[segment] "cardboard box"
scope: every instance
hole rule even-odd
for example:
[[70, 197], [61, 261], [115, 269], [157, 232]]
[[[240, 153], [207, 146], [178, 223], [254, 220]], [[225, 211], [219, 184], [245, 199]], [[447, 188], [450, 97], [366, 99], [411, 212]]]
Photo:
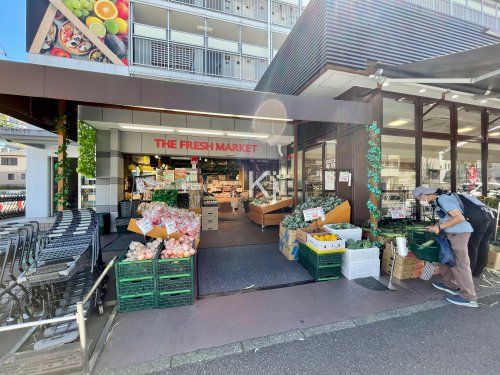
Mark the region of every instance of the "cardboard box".
[[295, 244], [290, 245], [283, 242], [280, 242], [280, 250], [283, 255], [289, 260], [294, 261], [298, 260], [298, 250], [299, 246], [297, 241]]
[[330, 233], [321, 227], [306, 227], [308, 228], [303, 228], [296, 230], [296, 237], [297, 241], [304, 243], [304, 244], [307, 243], [307, 239], [308, 235], [317, 234], [330, 234]]
[[336, 250], [345, 249], [345, 241], [341, 239], [333, 241], [324, 241], [316, 240], [312, 235], [308, 235], [307, 238], [307, 243], [310, 244], [317, 249], [321, 251], [326, 250]]
[[500, 247], [492, 245], [490, 245], [488, 256], [488, 260], [487, 267], [496, 270], [500, 270]]

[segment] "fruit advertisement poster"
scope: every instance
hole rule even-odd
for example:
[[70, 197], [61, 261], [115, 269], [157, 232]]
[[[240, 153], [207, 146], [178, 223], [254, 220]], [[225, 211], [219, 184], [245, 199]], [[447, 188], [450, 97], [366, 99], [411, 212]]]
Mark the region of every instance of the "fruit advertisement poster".
[[29, 51], [30, 53], [102, 63], [110, 63], [118, 65], [128, 65], [129, 27], [129, 14], [130, 0], [49, 0], [48, 6]]

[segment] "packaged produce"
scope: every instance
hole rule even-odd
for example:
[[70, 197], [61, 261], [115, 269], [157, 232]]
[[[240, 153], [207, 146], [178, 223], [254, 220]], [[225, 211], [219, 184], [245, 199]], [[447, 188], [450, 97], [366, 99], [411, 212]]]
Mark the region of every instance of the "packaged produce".
[[139, 242], [133, 241], [129, 244], [129, 249], [126, 254], [124, 261], [138, 261], [149, 260], [153, 259], [155, 255], [162, 243], [162, 239], [155, 239], [154, 241], [143, 244]]
[[339, 237], [337, 235], [333, 234], [315, 234], [311, 236], [318, 241], [335, 241], [339, 240]]
[[322, 207], [325, 214], [329, 212], [339, 205], [345, 201], [340, 198], [336, 196], [330, 197], [315, 197], [310, 199], [306, 202], [298, 205], [292, 213], [284, 217], [282, 224], [285, 228], [295, 230], [295, 229], [307, 227], [310, 223], [304, 221], [303, 211], [311, 208]]
[[167, 240], [164, 240], [164, 248], [161, 252], [160, 257], [161, 259], [174, 258], [186, 258], [192, 256], [196, 253], [195, 244], [195, 238], [190, 236], [183, 236], [178, 239], [171, 238]]
[[139, 205], [138, 210], [139, 214], [141, 214], [143, 218], [148, 218], [153, 226], [164, 226], [169, 222], [174, 222], [178, 232], [193, 237], [198, 238], [200, 233], [200, 215], [185, 209], [182, 209], [170, 207], [164, 202], [154, 202], [148, 203], [144, 202]]

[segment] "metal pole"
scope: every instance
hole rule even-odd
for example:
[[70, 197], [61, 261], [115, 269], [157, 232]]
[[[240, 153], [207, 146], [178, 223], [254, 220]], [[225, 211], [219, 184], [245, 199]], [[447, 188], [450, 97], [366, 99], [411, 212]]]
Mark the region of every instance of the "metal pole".
[[9, 326], [0, 327], [0, 333], [10, 331], [38, 326], [64, 322], [71, 321], [76, 319], [76, 315], [69, 315], [63, 317], [40, 320], [29, 322], [21, 323]]
[[76, 319], [78, 326], [80, 341], [82, 361], [82, 373], [85, 375], [90, 375], [88, 352], [86, 334], [85, 319], [84, 314], [83, 303], [79, 301], [76, 305]]
[[494, 241], [498, 240], [497, 239], [498, 233], [498, 229], [500, 217], [500, 204], [499, 202], [497, 209], [497, 215], [495, 231]]
[[84, 304], [90, 299], [92, 294], [100, 284], [102, 280], [106, 275], [111, 267], [113, 266], [115, 261], [117, 257], [115, 256], [108, 264], [103, 271], [92, 287], [91, 289], [83, 299], [81, 303]]

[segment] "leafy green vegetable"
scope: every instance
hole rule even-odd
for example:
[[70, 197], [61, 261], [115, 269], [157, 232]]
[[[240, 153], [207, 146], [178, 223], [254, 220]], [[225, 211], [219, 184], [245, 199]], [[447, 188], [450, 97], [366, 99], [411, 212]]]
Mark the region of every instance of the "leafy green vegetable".
[[308, 201], [297, 206], [293, 212], [285, 217], [282, 222], [284, 227], [293, 230], [306, 227], [310, 224], [304, 220], [303, 211], [311, 208], [322, 207], [325, 214], [329, 212], [339, 205], [345, 201], [336, 196], [331, 197], [315, 197], [308, 200]]

